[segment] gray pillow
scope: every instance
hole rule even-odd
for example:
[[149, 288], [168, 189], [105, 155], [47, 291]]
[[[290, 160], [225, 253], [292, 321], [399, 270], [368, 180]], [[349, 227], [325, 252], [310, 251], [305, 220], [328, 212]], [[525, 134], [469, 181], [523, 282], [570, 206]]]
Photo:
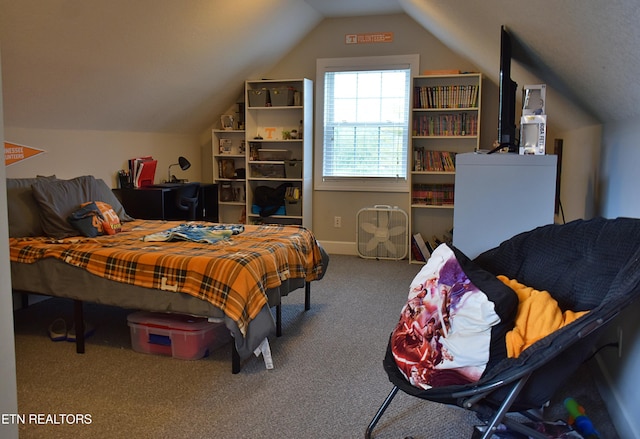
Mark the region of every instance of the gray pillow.
[[113, 192], [109, 187], [104, 180], [100, 179], [95, 179], [96, 185], [96, 194], [97, 198], [89, 201], [102, 201], [110, 205], [118, 216], [121, 222], [133, 221], [135, 219], [127, 214], [124, 208], [118, 199]]
[[55, 180], [56, 176], [39, 176], [35, 178], [6, 178], [9, 237], [19, 237], [42, 236], [43, 232], [40, 222], [40, 210], [38, 204], [34, 198], [31, 185], [40, 180], [48, 181]]
[[37, 181], [32, 185], [33, 195], [40, 208], [40, 222], [45, 235], [58, 239], [78, 235], [78, 231], [68, 223], [67, 218], [70, 214], [79, 208], [80, 204], [91, 201], [102, 201], [112, 206], [114, 210], [122, 221], [129, 221], [133, 219], [126, 214], [120, 203], [104, 181], [96, 179], [92, 176], [81, 176], [69, 180]]

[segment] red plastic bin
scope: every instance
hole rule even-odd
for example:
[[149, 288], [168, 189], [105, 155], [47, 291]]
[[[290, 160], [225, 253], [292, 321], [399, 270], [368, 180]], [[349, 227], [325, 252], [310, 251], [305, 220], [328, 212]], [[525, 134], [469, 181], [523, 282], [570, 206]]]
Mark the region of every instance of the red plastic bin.
[[141, 311], [129, 314], [127, 318], [130, 329], [132, 348], [137, 352], [169, 356], [180, 359], [189, 360], [196, 360], [202, 358], [212, 351], [229, 342], [232, 338], [229, 331], [223, 323], [209, 323], [207, 319], [187, 315], [145, 312]]

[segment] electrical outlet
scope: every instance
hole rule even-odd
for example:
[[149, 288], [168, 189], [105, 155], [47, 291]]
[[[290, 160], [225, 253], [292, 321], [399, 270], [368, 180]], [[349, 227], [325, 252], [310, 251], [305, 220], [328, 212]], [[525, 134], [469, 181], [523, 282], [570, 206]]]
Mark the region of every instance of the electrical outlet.
[[334, 228], [341, 228], [341, 217], [339, 216], [334, 216]]

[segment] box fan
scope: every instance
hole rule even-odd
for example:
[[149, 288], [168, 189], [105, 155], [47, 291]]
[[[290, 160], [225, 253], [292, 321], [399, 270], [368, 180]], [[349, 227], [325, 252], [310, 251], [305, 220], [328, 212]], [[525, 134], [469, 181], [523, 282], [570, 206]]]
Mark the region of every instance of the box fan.
[[401, 209], [387, 205], [375, 205], [371, 207], [365, 208], [359, 210], [356, 217], [357, 229], [356, 234], [357, 250], [360, 257], [370, 259], [390, 259], [397, 260], [404, 259], [408, 251], [408, 242], [407, 227], [408, 215]]

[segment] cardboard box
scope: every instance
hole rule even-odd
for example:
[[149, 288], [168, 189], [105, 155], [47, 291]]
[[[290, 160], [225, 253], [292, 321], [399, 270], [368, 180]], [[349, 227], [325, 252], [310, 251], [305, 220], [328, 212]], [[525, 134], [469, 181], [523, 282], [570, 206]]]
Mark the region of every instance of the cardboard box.
[[223, 323], [209, 323], [206, 318], [199, 318], [186, 315], [144, 312], [134, 312], [127, 317], [131, 338], [132, 348], [137, 352], [169, 356], [180, 359], [189, 360], [196, 360], [202, 358], [212, 351], [229, 342], [232, 338], [230, 333]]
[[534, 85], [525, 85], [523, 88], [523, 104], [522, 115], [542, 115], [546, 114], [546, 84], [538, 84]]
[[525, 115], [521, 117], [521, 136], [519, 150], [519, 154], [524, 155], [545, 155], [546, 131], [547, 115]]

